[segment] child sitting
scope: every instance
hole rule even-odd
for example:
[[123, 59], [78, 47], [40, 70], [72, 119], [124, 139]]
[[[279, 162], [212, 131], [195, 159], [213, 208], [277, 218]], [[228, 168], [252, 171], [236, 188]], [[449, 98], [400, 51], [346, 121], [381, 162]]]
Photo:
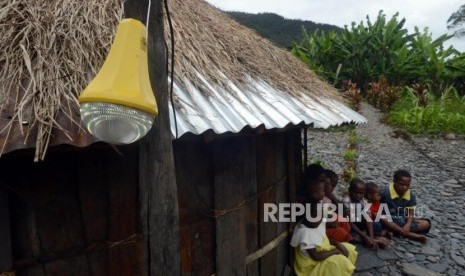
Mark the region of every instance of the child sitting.
[[367, 200], [371, 205], [369, 210], [370, 212], [370, 217], [373, 222], [373, 232], [374, 238], [378, 245], [382, 247], [389, 245], [390, 241], [384, 238], [386, 236], [390, 237], [388, 231], [382, 227], [381, 221], [377, 221], [377, 218], [381, 220], [387, 219], [384, 215], [378, 214], [381, 204], [380, 200], [381, 198], [380, 189], [375, 183], [371, 182], [366, 182], [366, 192], [365, 196]]
[[306, 172], [304, 176], [303, 182], [305, 186], [306, 202], [310, 207], [311, 222], [307, 217], [301, 219], [296, 226], [291, 240], [291, 244], [295, 249], [294, 269], [298, 276], [309, 275], [352, 275], [355, 268], [357, 253], [354, 246], [350, 244], [330, 241], [325, 233], [326, 225], [324, 219], [321, 214], [323, 207], [321, 203], [325, 194], [324, 189], [325, 185], [325, 181], [312, 177]]
[[[326, 234], [330, 240], [341, 242], [348, 242], [352, 240], [352, 237], [350, 233], [351, 228], [349, 223], [343, 218], [333, 213], [337, 218], [335, 222], [331, 224], [327, 224]], [[323, 201], [325, 203], [335, 204], [337, 207], [342, 201], [337, 198], [334, 194], [334, 190], [337, 185], [339, 179], [336, 173], [332, 170], [326, 169], [324, 172], [326, 177], [325, 194]], [[335, 211], [338, 212], [337, 208]]]
[[426, 242], [426, 235], [429, 231], [431, 224], [429, 220], [425, 219], [420, 219], [414, 218], [414, 212], [416, 204], [416, 196], [411, 192], [410, 187], [412, 177], [408, 171], [404, 170], [399, 170], [394, 173], [393, 182], [381, 190], [381, 202], [387, 204], [392, 221], [382, 220], [381, 221], [386, 228], [401, 236], [422, 242]]
[[[361, 214], [355, 213], [358, 211], [362, 211], [367, 203], [364, 197], [366, 192], [365, 183], [361, 179], [357, 178], [350, 182], [349, 189], [349, 197], [344, 200], [347, 205], [348, 203], [351, 213], [350, 221], [351, 229], [351, 233], [354, 238], [354, 241], [358, 241], [363, 243], [368, 247], [375, 250], [378, 249], [378, 242], [374, 239], [373, 228], [373, 222], [366, 220]], [[355, 218], [358, 221], [354, 221]]]

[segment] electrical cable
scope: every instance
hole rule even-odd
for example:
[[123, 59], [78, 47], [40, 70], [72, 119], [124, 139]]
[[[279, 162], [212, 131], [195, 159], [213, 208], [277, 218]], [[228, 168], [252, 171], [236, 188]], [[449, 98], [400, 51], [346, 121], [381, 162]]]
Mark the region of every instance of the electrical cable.
[[151, 10], [151, 0], [149, 0], [146, 19], [146, 25], [145, 23], [146, 29], [146, 38], [148, 42], [148, 35], [149, 25], [149, 21]]
[[[151, 207], [151, 194], [149, 182], [148, 180], [146, 184], [147, 194], [147, 222], [146, 220], [147, 226], [147, 255], [147, 260], [148, 270], [147, 275], [152, 275], [151, 270], [152, 272], [152, 263], [151, 258], [152, 260], [151, 241], [150, 221], [151, 211], [150, 213]], [[149, 25], [149, 21], [151, 10], [151, 0], [149, 0], [147, 11], [146, 26], [146, 36], [147, 44], [148, 46]]]
[[178, 130], [176, 112], [174, 104], [173, 95], [174, 74], [175, 48], [174, 34], [173, 27], [171, 19], [170, 12], [168, 4], [168, 0], [164, 0], [165, 9], [168, 21], [170, 33], [171, 47], [171, 60], [170, 81], [170, 100], [172, 108], [175, 127], [175, 137], [177, 140], [178, 136]]

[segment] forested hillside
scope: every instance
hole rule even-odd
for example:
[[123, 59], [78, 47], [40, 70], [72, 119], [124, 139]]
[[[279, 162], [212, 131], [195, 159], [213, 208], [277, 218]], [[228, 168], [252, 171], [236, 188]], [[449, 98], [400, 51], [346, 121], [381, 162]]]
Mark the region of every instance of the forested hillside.
[[303, 26], [307, 31], [308, 33], [312, 33], [316, 30], [321, 30], [327, 32], [332, 30], [336, 31], [341, 30], [339, 27], [327, 24], [319, 24], [311, 21], [307, 21], [291, 19], [287, 19], [279, 15], [272, 13], [265, 13], [253, 14], [242, 12], [227, 12], [230, 16], [240, 23], [248, 27], [257, 31], [262, 36], [270, 40], [280, 47], [287, 48], [292, 45], [292, 42], [298, 42], [302, 40], [303, 36]]

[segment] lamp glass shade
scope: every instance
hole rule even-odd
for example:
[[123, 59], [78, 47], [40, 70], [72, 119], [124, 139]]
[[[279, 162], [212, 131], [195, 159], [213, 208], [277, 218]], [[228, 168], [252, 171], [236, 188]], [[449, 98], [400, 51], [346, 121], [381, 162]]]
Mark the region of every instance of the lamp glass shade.
[[136, 141], [142, 137], [145, 136], [152, 126], [154, 120], [154, 116], [144, 111], [116, 104], [94, 102], [96, 103], [87, 103], [81, 104], [80, 110], [81, 112], [81, 118], [89, 132], [94, 136], [99, 139], [112, 144], [128, 144]]
[[158, 111], [148, 72], [147, 47], [145, 26], [138, 20], [128, 18], [121, 21], [109, 53], [102, 67], [94, 78], [81, 94], [79, 98], [81, 118], [90, 133], [99, 139], [112, 144], [126, 144], [134, 142], [144, 136], [150, 128]]

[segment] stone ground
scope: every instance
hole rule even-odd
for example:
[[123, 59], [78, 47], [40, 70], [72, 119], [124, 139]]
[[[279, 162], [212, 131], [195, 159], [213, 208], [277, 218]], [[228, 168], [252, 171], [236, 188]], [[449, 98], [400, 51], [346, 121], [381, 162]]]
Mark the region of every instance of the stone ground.
[[[356, 131], [361, 140], [357, 145], [358, 153], [357, 169], [359, 177], [365, 180], [372, 180], [380, 186], [388, 184], [391, 180], [394, 171], [398, 169], [407, 169], [412, 175], [412, 190], [417, 195], [418, 207], [426, 217], [432, 219], [432, 228], [427, 243], [423, 244], [405, 239], [393, 238], [393, 244], [386, 249], [373, 252], [358, 245], [359, 257], [355, 275], [464, 275], [465, 269], [465, 139], [447, 140], [441, 137], [413, 137], [409, 140], [396, 138], [392, 128], [380, 122], [381, 113], [367, 104], [363, 104], [361, 112], [368, 120], [368, 124], [358, 126]], [[329, 132], [314, 130], [309, 132], [309, 161], [322, 160], [328, 168], [333, 169], [336, 173], [341, 174], [344, 166], [343, 154], [347, 144], [347, 132]]]

